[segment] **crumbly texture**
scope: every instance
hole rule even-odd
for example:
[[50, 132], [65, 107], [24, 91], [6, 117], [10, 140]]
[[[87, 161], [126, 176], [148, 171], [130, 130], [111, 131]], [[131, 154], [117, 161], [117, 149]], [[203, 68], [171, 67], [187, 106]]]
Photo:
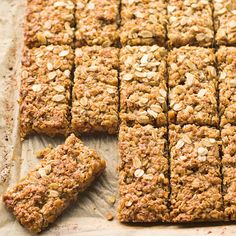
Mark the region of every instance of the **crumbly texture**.
[[207, 0], [170, 0], [167, 7], [169, 24], [167, 26], [169, 45], [174, 47], [178, 47], [186, 45], [207, 46], [212, 46], [213, 42], [214, 35], [212, 17], [211, 1]]
[[34, 132], [43, 133], [52, 136], [59, 134], [66, 134], [69, 124], [69, 106], [71, 82], [70, 75], [72, 69], [74, 56], [73, 51], [69, 46], [55, 46], [49, 45], [31, 49], [25, 48], [24, 51], [22, 61], [21, 86], [20, 95], [20, 133], [22, 138]]
[[150, 45], [157, 44], [160, 46], [164, 46], [165, 42], [166, 34], [165, 26], [166, 26], [167, 19], [166, 4], [164, 0], [152, 0], [148, 1], [138, 0], [122, 0], [121, 5], [121, 20], [120, 39], [122, 45]]
[[77, 0], [76, 21], [76, 34], [75, 32], [76, 40], [76, 46], [79, 47], [87, 45], [91, 46], [94, 45], [100, 45], [105, 47], [112, 46], [117, 46], [119, 39], [118, 27], [119, 21], [119, 0], [102, 0], [104, 1], [98, 0]]
[[219, 45], [236, 45], [236, 4], [235, 0], [213, 0], [214, 6], [214, 16], [216, 32], [216, 43]]
[[169, 128], [170, 152], [171, 158], [170, 164], [171, 168], [171, 177], [170, 181], [171, 187], [171, 210], [170, 217], [173, 222], [190, 222], [195, 221], [199, 222], [204, 221], [217, 221], [223, 219], [222, 203], [221, 184], [222, 183], [220, 170], [221, 160], [219, 154], [219, 132], [217, 129], [204, 126], [188, 125], [182, 127], [178, 125], [170, 125]]
[[223, 169], [222, 167], [223, 177], [223, 188], [224, 204], [225, 214], [228, 220], [236, 220], [236, 167], [235, 169], [236, 161], [236, 126], [234, 126], [230, 124], [229, 124], [225, 126], [224, 127], [221, 132], [222, 142], [222, 146], [223, 156], [222, 161]]
[[215, 57], [213, 49], [209, 49], [191, 46], [184, 46], [186, 47], [176, 48], [171, 51], [168, 56], [169, 89], [169, 100], [170, 108], [168, 114], [169, 122], [171, 123], [183, 125], [184, 124], [191, 124], [204, 125], [217, 126], [219, 121], [217, 109], [217, 94], [216, 90], [217, 86], [217, 75], [215, 67]]
[[87, 47], [77, 48], [75, 52], [76, 55], [75, 60], [76, 67], [74, 80], [72, 108], [72, 130], [82, 133], [86, 133], [107, 132], [111, 134], [117, 133], [118, 125], [118, 64], [119, 66], [118, 54], [119, 50], [111, 47], [103, 48], [100, 46], [95, 46], [91, 47]]
[[14, 187], [8, 190], [3, 196], [3, 200], [9, 210], [13, 212], [18, 221], [26, 228], [32, 232], [37, 233], [48, 227], [49, 224], [54, 222], [58, 216], [62, 214], [65, 209], [73, 202], [77, 199], [78, 193], [84, 191], [98, 175], [100, 175], [104, 169], [106, 164], [104, 160], [99, 157], [96, 152], [83, 145], [81, 141], [72, 134], [66, 140], [64, 144], [60, 145], [53, 149], [48, 148], [41, 152], [42, 159], [39, 166], [31, 172]]
[[137, 125], [133, 127], [129, 127], [123, 124], [120, 129], [119, 138], [119, 149], [121, 161], [119, 167], [119, 185], [120, 199], [118, 209], [118, 217], [121, 222], [164, 222], [169, 220], [168, 198], [169, 192], [168, 167], [168, 159], [166, 135], [166, 128], [155, 128], [151, 125], [143, 126]]
[[24, 32], [25, 36], [25, 44], [30, 48], [34, 47], [38, 47], [42, 45], [47, 45], [51, 44], [58, 45], [72, 45], [74, 38], [74, 29], [75, 21], [74, 17], [75, 5], [73, 1], [65, 0], [28, 0], [27, 11], [26, 15]]
[[220, 109], [221, 123], [220, 121], [222, 128], [225, 124], [230, 123], [236, 125], [236, 48], [234, 47], [229, 47], [221, 46], [217, 53], [218, 64], [219, 76], [219, 93]]
[[122, 121], [132, 124], [137, 123], [145, 125], [146, 124], [152, 124], [156, 126], [162, 126], [166, 124], [167, 100], [166, 73], [166, 58], [167, 52], [164, 48], [156, 46], [127, 46], [121, 49], [120, 54], [120, 117]]

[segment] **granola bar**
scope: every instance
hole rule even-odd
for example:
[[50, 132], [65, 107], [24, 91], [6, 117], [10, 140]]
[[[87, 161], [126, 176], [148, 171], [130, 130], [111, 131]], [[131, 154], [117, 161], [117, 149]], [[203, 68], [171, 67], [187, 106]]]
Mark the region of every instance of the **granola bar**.
[[32, 171], [14, 187], [10, 189], [4, 194], [3, 199], [8, 209], [13, 212], [18, 221], [26, 228], [32, 232], [37, 233], [48, 227], [48, 225], [54, 222], [58, 216], [62, 214], [65, 209], [73, 202], [77, 199], [78, 193], [84, 191], [91, 183], [95, 178], [101, 174], [105, 167], [106, 163], [98, 156], [96, 152], [83, 145], [81, 141], [72, 134], [66, 140], [64, 144], [60, 145], [53, 149], [48, 148], [41, 152], [40, 155], [42, 159], [39, 166], [34, 170]]
[[166, 124], [167, 99], [166, 74], [166, 59], [167, 51], [163, 48], [155, 45], [153, 46], [127, 46], [121, 49], [120, 54], [120, 81], [121, 79], [120, 88], [120, 117], [122, 121], [125, 121], [131, 124], [138, 123], [145, 125], [146, 124], [152, 124], [156, 126], [162, 126]]
[[25, 36], [25, 44], [30, 48], [34, 47], [38, 47], [42, 45], [47, 45], [51, 44], [58, 45], [72, 45], [74, 38], [74, 28], [75, 22], [74, 17], [75, 5], [73, 1], [67, 0], [28, 0], [27, 9], [24, 32]]
[[169, 23], [167, 27], [168, 32], [169, 44], [171, 46], [178, 47], [186, 45], [207, 46], [211, 46], [213, 42], [214, 35], [213, 26], [212, 16], [211, 1], [207, 0], [170, 0], [167, 7]]
[[218, 64], [219, 76], [219, 97], [220, 102], [219, 107], [220, 105], [221, 126], [223, 126], [228, 123], [230, 123], [236, 125], [236, 48], [234, 47], [229, 47], [221, 46], [217, 53]]
[[21, 89], [20, 94], [20, 132], [22, 138], [35, 132], [42, 133], [52, 136], [59, 134], [65, 134], [69, 125], [69, 106], [71, 82], [70, 75], [72, 69], [74, 56], [72, 49], [68, 46], [57, 46], [49, 45], [31, 49], [25, 48], [22, 60]]
[[171, 158], [170, 164], [171, 168], [171, 177], [170, 181], [171, 187], [171, 210], [170, 217], [173, 222], [212, 221], [223, 220], [221, 185], [221, 177], [220, 170], [221, 160], [219, 154], [219, 132], [217, 129], [204, 126], [188, 125], [182, 127], [178, 125], [170, 125], [169, 128], [170, 152]]
[[75, 52], [76, 55], [75, 60], [76, 68], [74, 81], [72, 105], [72, 130], [83, 133], [106, 132], [112, 134], [117, 133], [118, 123], [118, 67], [119, 63], [118, 56], [118, 49], [109, 47], [103, 48], [100, 46], [95, 46], [91, 47], [87, 47], [77, 48]]
[[235, 0], [215, 0], [213, 1], [214, 5], [214, 16], [216, 32], [216, 41], [218, 45], [236, 45], [236, 4]]
[[167, 18], [166, 8], [166, 4], [164, 0], [152, 0], [148, 1], [138, 0], [121, 0], [121, 29], [120, 36], [122, 45], [150, 45], [157, 44], [164, 47], [166, 35], [166, 30], [165, 30]]
[[159, 221], [163, 222], [168, 221], [169, 217], [168, 200], [169, 190], [168, 167], [168, 160], [166, 134], [166, 128], [155, 128], [150, 125], [144, 126], [136, 125], [133, 127], [122, 125], [120, 129], [119, 138], [119, 149], [121, 161], [119, 168], [119, 186], [120, 198], [118, 210], [118, 217], [121, 222], [155, 222]]
[[236, 200], [235, 202], [236, 196], [236, 171], [235, 167], [236, 161], [236, 126], [234, 126], [230, 124], [228, 124], [222, 129], [221, 134], [223, 145], [223, 156], [222, 161], [223, 169], [222, 167], [223, 177], [223, 186], [224, 206], [225, 214], [228, 220], [236, 220]]
[[170, 86], [169, 97], [170, 109], [168, 113], [169, 122], [176, 124], [191, 124], [217, 126], [218, 124], [217, 101], [217, 95], [216, 91], [217, 85], [217, 75], [215, 67], [215, 57], [213, 49], [205, 49], [207, 48], [184, 46], [186, 47], [176, 48], [171, 51], [168, 56], [169, 88]]
[[101, 45], [105, 47], [118, 45], [119, 37], [118, 29], [119, 17], [119, 0], [102, 0], [104, 1], [98, 0], [77, 0], [76, 21], [76, 30], [75, 34], [76, 38], [76, 46], [79, 47], [87, 45], [91, 46], [94, 45]]

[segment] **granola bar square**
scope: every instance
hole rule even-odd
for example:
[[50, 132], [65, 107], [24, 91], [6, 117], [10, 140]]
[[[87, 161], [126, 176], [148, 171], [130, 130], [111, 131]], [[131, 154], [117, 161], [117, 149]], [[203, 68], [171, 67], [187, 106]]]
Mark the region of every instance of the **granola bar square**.
[[169, 24], [167, 26], [169, 45], [174, 47], [178, 47], [188, 45], [192, 45], [206, 47], [212, 46], [213, 42], [214, 34], [212, 16], [212, 8], [210, 0], [170, 0], [167, 8]]
[[236, 45], [236, 4], [235, 0], [213, 0], [214, 6], [214, 19], [216, 31], [216, 43], [219, 45]]
[[75, 5], [73, 1], [67, 0], [28, 0], [27, 9], [24, 32], [25, 36], [25, 44], [30, 48], [53, 44], [56, 45], [72, 45], [74, 38], [74, 29], [75, 21], [74, 17]]
[[217, 126], [218, 124], [217, 98], [217, 90], [216, 90], [218, 81], [215, 66], [215, 57], [213, 49], [209, 49], [191, 46], [184, 46], [186, 47], [176, 48], [171, 51], [168, 56], [169, 91], [169, 99], [170, 109], [168, 113], [169, 122], [171, 123], [183, 125], [184, 124], [191, 124], [204, 125]]
[[120, 129], [119, 138], [120, 166], [119, 164], [119, 185], [120, 199], [118, 209], [118, 217], [121, 222], [163, 222], [168, 221], [169, 217], [168, 200], [169, 191], [168, 168], [168, 157], [166, 136], [167, 132], [166, 128], [155, 128], [150, 125], [144, 126], [136, 125], [133, 127], [129, 127], [123, 124]]
[[96, 45], [100, 45], [105, 47], [112, 46], [117, 46], [119, 39], [118, 27], [119, 21], [119, 0], [89, 0], [91, 1], [85, 0], [77, 0], [77, 8], [75, 16], [76, 16], [76, 30], [75, 34], [76, 40], [76, 46], [79, 47], [88, 45], [91, 46]]
[[171, 172], [170, 177], [171, 193], [170, 197], [171, 207], [170, 217], [173, 222], [214, 221], [223, 220], [223, 209], [221, 187], [222, 182], [220, 170], [221, 160], [219, 150], [219, 130], [205, 126], [187, 125], [182, 127], [178, 125], [169, 125], [170, 159]]
[[111, 134], [117, 133], [118, 125], [118, 63], [119, 65], [118, 56], [119, 49], [109, 47], [103, 48], [99, 46], [88, 47], [77, 48], [75, 52], [75, 61], [76, 67], [74, 81], [72, 104], [72, 130], [82, 133], [86, 133], [107, 132]]
[[220, 120], [220, 124], [222, 127], [226, 124], [230, 123], [236, 125], [236, 48], [234, 47], [227, 47], [223, 46], [221, 47], [220, 47], [217, 53], [218, 64], [219, 78], [219, 96]]
[[58, 46], [49, 45], [31, 49], [25, 48], [24, 51], [22, 61], [21, 86], [20, 95], [20, 133], [22, 138], [28, 135], [36, 132], [39, 133], [43, 133], [52, 136], [59, 134], [66, 134], [69, 127], [69, 106], [71, 82], [70, 74], [73, 66], [74, 54], [70, 46]]
[[3, 201], [9, 210], [14, 214], [16, 218], [25, 228], [34, 233], [38, 233], [47, 228], [49, 224], [53, 223], [57, 217], [61, 215], [70, 204], [76, 201], [79, 193], [84, 191], [91, 183], [95, 179], [102, 173], [106, 165], [105, 161], [99, 157], [97, 153], [84, 145], [73, 133], [66, 140], [64, 144], [60, 145], [55, 148], [47, 148], [41, 151], [39, 155], [42, 159], [39, 164], [34, 170], [29, 172], [27, 176], [23, 179], [15, 186], [7, 190], [3, 197]]
[[235, 167], [236, 159], [236, 126], [230, 124], [226, 124], [221, 131], [222, 143], [222, 149], [223, 153], [222, 162], [223, 186], [223, 190], [224, 208], [225, 214], [228, 220], [235, 220], [236, 218], [236, 200], [235, 202], [236, 196], [236, 171]]
[[138, 45], [150, 45], [157, 44], [160, 46], [165, 46], [166, 30], [167, 15], [166, 8], [166, 1], [162, 0], [152, 0], [148, 1], [136, 0], [122, 0], [121, 5], [121, 23], [120, 36], [122, 45], [129, 45], [133, 46]]
[[155, 45], [153, 46], [127, 46], [121, 49], [120, 54], [120, 116], [121, 120], [133, 124], [138, 123], [143, 125], [152, 124], [159, 127], [166, 124], [167, 98], [166, 75], [166, 59], [167, 51], [163, 48]]

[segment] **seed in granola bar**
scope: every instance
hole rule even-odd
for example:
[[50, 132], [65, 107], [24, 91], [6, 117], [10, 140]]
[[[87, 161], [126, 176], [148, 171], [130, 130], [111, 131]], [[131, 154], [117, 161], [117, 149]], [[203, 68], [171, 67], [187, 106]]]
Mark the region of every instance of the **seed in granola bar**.
[[49, 71], [53, 70], [53, 66], [52, 63], [47, 63], [47, 68]]
[[41, 89], [41, 85], [39, 84], [36, 84], [32, 85], [32, 90], [35, 92], [39, 92]]
[[137, 121], [142, 124], [148, 124], [149, 122], [149, 117], [145, 115], [140, 115], [139, 117], [138, 115]]
[[59, 55], [61, 57], [67, 56], [69, 54], [69, 50], [64, 50], [60, 52]]
[[162, 97], [166, 97], [167, 93], [164, 89], [161, 88], [159, 91]]
[[43, 177], [47, 176], [47, 173], [45, 169], [43, 168], [41, 168], [38, 170], [38, 174], [42, 177]]
[[42, 32], [38, 32], [36, 36], [38, 41], [42, 44], [46, 44], [47, 41], [45, 36]]
[[178, 160], [179, 159], [180, 161], [184, 161], [188, 158], [185, 156], [179, 156]]
[[65, 98], [65, 96], [60, 94], [57, 94], [53, 96], [52, 99], [53, 101], [58, 102], [63, 101]]
[[64, 73], [65, 76], [69, 78], [70, 76], [70, 70], [65, 70]]
[[137, 169], [134, 173], [135, 177], [139, 178], [143, 176], [144, 174], [144, 170], [140, 169]]
[[153, 37], [152, 32], [148, 31], [144, 30], [146, 31], [141, 31], [140, 34], [141, 37], [145, 38], [149, 38]]
[[59, 195], [59, 193], [57, 191], [53, 190], [49, 190], [49, 197], [58, 197]]
[[145, 174], [144, 173], [143, 178], [147, 180], [152, 180], [154, 176], [152, 175], [154, 174]]
[[80, 104], [83, 106], [87, 106], [88, 102], [88, 99], [86, 97], [82, 97], [80, 100]]
[[185, 143], [181, 138], [180, 141], [179, 139], [176, 145], [176, 148], [179, 149], [183, 147]]
[[154, 111], [150, 109], [148, 109], [147, 112], [148, 114], [156, 119], [157, 117], [157, 113]]
[[182, 105], [177, 103], [173, 106], [173, 110], [175, 111], [179, 111], [182, 110]]
[[130, 207], [133, 203], [132, 201], [127, 201], [125, 204], [126, 207]]
[[198, 150], [197, 150], [199, 155], [207, 155], [208, 154], [208, 150], [207, 149], [203, 147], [199, 147]]
[[123, 80], [128, 81], [132, 80], [133, 76], [132, 74], [125, 74], [123, 78]]
[[141, 61], [140, 59], [141, 64], [145, 64], [148, 63], [148, 54], [145, 54], [141, 59]]
[[204, 162], [208, 159], [206, 158], [208, 157], [204, 156], [201, 155], [197, 157], [198, 160], [202, 162]]
[[54, 71], [49, 73], [48, 72], [48, 76], [49, 80], [53, 80], [57, 75], [58, 74]]
[[54, 89], [58, 92], [64, 92], [65, 90], [64, 86], [58, 85], [54, 86]]
[[206, 94], [206, 89], [200, 89], [200, 90], [197, 95], [200, 99], [201, 98]]
[[133, 160], [133, 165], [135, 168], [139, 168], [143, 165], [142, 164], [139, 158], [138, 157], [134, 157]]

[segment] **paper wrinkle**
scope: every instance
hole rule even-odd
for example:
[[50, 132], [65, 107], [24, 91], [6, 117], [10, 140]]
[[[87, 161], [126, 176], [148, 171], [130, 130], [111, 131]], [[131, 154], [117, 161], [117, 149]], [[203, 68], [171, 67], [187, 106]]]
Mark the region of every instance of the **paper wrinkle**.
[[[226, 225], [222, 226], [218, 224], [211, 226], [185, 227], [161, 224], [144, 226], [130, 225], [120, 224], [115, 217], [118, 199], [117, 194], [117, 187], [118, 183], [117, 174], [118, 157], [117, 144], [117, 137], [106, 135], [92, 137], [81, 137], [85, 144], [94, 149], [106, 159], [107, 163], [107, 167], [105, 173], [97, 180], [93, 184], [86, 192], [80, 195], [77, 202], [75, 203], [47, 230], [41, 234], [48, 235], [92, 236], [107, 235], [111, 236], [130, 235], [136, 236], [141, 235], [160, 235], [164, 236], [179, 235], [184, 236], [191, 235], [209, 235], [210, 231], [214, 236], [221, 235], [236, 235], [236, 226], [232, 225]], [[23, 37], [22, 23], [26, 4], [26, 0], [1, 0], [0, 3], [0, 108], [0, 133], [1, 137], [0, 142], [0, 199], [7, 188], [17, 183], [19, 179], [25, 176], [29, 170], [34, 168], [38, 161], [34, 154], [37, 151], [51, 144], [55, 146], [63, 142], [64, 138], [51, 138], [43, 136], [33, 136], [21, 143], [18, 130], [18, 98], [20, 59]], [[6, 209], [0, 200], [0, 235], [9, 236], [15, 235], [19, 236], [31, 235], [28, 231], [24, 229]], [[112, 195], [116, 195], [116, 203], [112, 207], [106, 199]], [[115, 218], [113, 221], [109, 221], [105, 218], [106, 212], [111, 212]]]

